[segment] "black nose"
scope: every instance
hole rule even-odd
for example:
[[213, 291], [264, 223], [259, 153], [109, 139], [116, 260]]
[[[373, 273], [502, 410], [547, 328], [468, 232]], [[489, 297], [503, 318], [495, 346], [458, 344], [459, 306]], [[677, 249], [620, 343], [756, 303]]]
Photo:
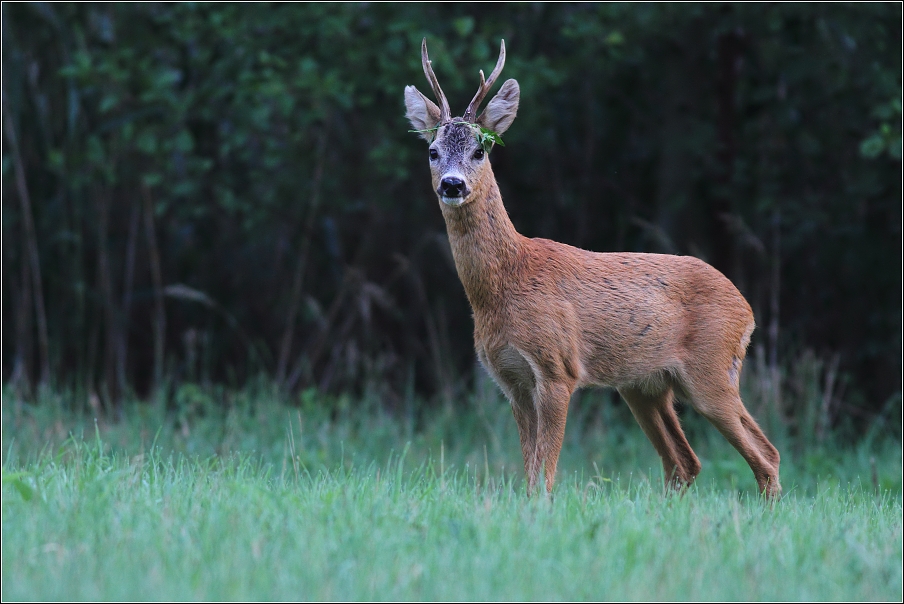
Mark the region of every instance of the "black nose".
[[445, 197], [462, 197], [466, 192], [465, 182], [460, 178], [451, 176], [447, 176], [442, 179], [439, 189], [440, 194]]

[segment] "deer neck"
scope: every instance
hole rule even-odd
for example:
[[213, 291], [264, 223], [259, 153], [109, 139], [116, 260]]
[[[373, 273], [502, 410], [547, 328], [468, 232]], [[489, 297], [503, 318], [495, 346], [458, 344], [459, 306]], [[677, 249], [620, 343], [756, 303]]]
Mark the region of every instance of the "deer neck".
[[488, 175], [471, 192], [472, 200], [459, 207], [450, 207], [440, 202], [457, 271], [472, 306], [475, 310], [490, 308], [501, 303], [506, 281], [515, 270], [523, 237], [516, 231], [503, 205], [501, 195], [493, 175], [490, 170]]

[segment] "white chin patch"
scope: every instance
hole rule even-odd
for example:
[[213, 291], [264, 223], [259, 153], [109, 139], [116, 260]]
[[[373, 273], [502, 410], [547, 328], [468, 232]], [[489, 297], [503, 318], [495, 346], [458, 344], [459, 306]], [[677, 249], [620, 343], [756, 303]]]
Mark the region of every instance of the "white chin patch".
[[464, 197], [452, 197], [440, 196], [442, 202], [447, 205], [453, 207], [457, 207], [461, 206], [464, 202]]

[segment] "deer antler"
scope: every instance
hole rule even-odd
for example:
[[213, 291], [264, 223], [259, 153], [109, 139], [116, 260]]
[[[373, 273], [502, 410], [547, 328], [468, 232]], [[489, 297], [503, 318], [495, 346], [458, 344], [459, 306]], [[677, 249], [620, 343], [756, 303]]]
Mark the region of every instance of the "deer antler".
[[451, 114], [449, 104], [443, 92], [433, 71], [432, 66], [427, 53], [426, 38], [424, 38], [422, 44], [422, 63], [425, 75], [430, 83], [435, 96], [440, 104], [441, 114], [439, 123], [442, 124], [449, 122], [451, 118]]
[[499, 57], [497, 63], [488, 80], [484, 81], [484, 75], [482, 69], [480, 72], [480, 85], [478, 90], [468, 107], [464, 115], [466, 121], [475, 122], [477, 115], [477, 111], [481, 103], [500, 74], [505, 62], [505, 45], [503, 39], [501, 44]]

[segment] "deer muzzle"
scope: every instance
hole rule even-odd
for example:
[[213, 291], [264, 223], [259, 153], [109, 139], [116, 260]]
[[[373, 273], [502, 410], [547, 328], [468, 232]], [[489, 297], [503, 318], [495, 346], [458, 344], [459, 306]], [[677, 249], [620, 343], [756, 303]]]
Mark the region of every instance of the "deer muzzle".
[[457, 206], [461, 205], [470, 192], [464, 180], [458, 176], [446, 175], [442, 179], [438, 188], [437, 192], [445, 204], [452, 206]]

